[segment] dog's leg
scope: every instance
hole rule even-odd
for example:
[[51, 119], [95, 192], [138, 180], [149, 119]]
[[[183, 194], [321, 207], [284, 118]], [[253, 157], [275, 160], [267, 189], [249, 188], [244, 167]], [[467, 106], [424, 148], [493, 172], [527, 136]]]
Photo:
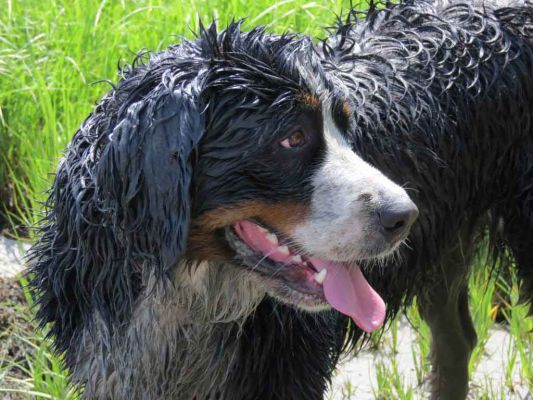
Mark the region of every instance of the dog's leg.
[[451, 257], [454, 261], [442, 265], [443, 280], [429, 288], [425, 295], [417, 299], [422, 316], [429, 326], [432, 334], [432, 362], [431, 399], [436, 400], [460, 400], [466, 398], [468, 391], [468, 365], [472, 351], [476, 344], [477, 338], [470, 315], [468, 306], [467, 273], [468, 264], [457, 262], [457, 258]]
[[[533, 302], [533, 222], [526, 215], [519, 215], [514, 215], [506, 219], [504, 235], [506, 240], [515, 260], [518, 276], [522, 279], [521, 294], [521, 301], [526, 302]], [[530, 307], [529, 313], [533, 316], [533, 307]], [[529, 212], [530, 216], [533, 213]]]

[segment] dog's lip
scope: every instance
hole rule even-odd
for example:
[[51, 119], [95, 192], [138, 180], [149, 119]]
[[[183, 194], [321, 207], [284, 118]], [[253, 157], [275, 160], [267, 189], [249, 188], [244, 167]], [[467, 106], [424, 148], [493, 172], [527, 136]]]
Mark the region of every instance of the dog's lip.
[[[230, 246], [235, 250], [237, 257], [241, 259], [253, 271], [271, 279], [281, 280], [286, 285], [290, 288], [304, 294], [310, 295], [320, 298], [321, 302], [326, 302], [322, 285], [323, 275], [316, 270], [308, 257], [297, 250], [293, 247], [288, 245], [289, 240], [283, 235], [270, 228], [267, 228], [267, 225], [254, 220], [240, 221], [227, 227], [226, 234]], [[277, 240], [277, 243], [272, 243], [278, 251], [271, 253], [267, 256], [262, 252], [255, 249], [243, 238], [242, 225], [243, 224], [252, 224], [261, 229], [265, 234], [265, 240], [267, 235], [274, 235], [269, 237], [271, 241]]]
[[242, 240], [252, 249], [261, 253], [266, 257], [276, 262], [288, 265], [296, 265], [305, 266], [318, 272], [307, 256], [295, 246], [289, 243], [294, 243], [291, 239], [266, 225], [254, 220], [243, 220], [234, 224], [233, 228], [238, 236]]

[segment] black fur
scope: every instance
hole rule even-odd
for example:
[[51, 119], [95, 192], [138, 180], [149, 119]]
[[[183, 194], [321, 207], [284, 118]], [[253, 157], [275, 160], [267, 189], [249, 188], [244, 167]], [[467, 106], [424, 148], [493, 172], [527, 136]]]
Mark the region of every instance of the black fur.
[[347, 19], [340, 22], [322, 48], [326, 66], [340, 76], [350, 90], [354, 108], [355, 128], [351, 132], [354, 150], [396, 182], [406, 187], [421, 213], [401, 254], [401, 262], [391, 261], [378, 269], [368, 269], [370, 280], [386, 301], [390, 319], [416, 297], [433, 334], [434, 377], [433, 396], [439, 399], [460, 399], [466, 396], [468, 359], [476, 340], [467, 305], [467, 281], [471, 260], [484, 238], [488, 238], [494, 265], [503, 266], [510, 265], [509, 252], [514, 256], [519, 274], [524, 279], [525, 299], [530, 300], [532, 295], [533, 269], [532, 166], [533, 156], [533, 4], [514, 1], [484, 2], [408, 0], [399, 5], [375, 3], [367, 13], [352, 11]]
[[[48, 200], [40, 238], [30, 253], [30, 282], [38, 306], [37, 318], [48, 327], [58, 353], [64, 353], [75, 383], [82, 385], [88, 398], [257, 398], [321, 398], [343, 342], [337, 331], [338, 317], [332, 313], [314, 317], [265, 300], [249, 320], [205, 325], [212, 338], [194, 346], [194, 329], [177, 324], [159, 343], [154, 334], [141, 327], [136, 334], [129, 333], [135, 306], [154, 298], [166, 305], [173, 287], [178, 268], [187, 268], [183, 261], [191, 218], [213, 209], [248, 199], [302, 200], [309, 196], [313, 166], [320, 158], [324, 143], [317, 140], [303, 169], [295, 159], [272, 154], [268, 143], [279, 141], [296, 116], [306, 111], [299, 104], [300, 95], [317, 95], [332, 88], [308, 37], [266, 35], [261, 28], [244, 34], [236, 22], [220, 33], [214, 25], [202, 31], [198, 39], [140, 59], [122, 71], [122, 80], [100, 102], [75, 135], [61, 161]], [[210, 365], [197, 376], [188, 370], [187, 355], [191, 364]], [[138, 323], [152, 325], [165, 324], [155, 317]], [[201, 324], [203, 311], [195, 311]], [[138, 349], [140, 361], [132, 354]], [[320, 85], [310, 86], [314, 78]], [[238, 349], [232, 360], [232, 348]], [[189, 351], [180, 359], [179, 352]]]
[[[350, 91], [354, 124], [339, 123], [349, 130], [354, 150], [397, 182], [407, 185], [421, 212], [401, 259], [366, 273], [387, 302], [390, 318], [416, 297], [433, 332], [435, 367], [434, 398], [459, 399], [467, 395], [466, 367], [475, 336], [467, 310], [466, 282], [470, 260], [486, 232], [497, 257], [507, 247], [515, 256], [520, 273], [531, 286], [531, 193], [533, 118], [533, 9], [531, 5], [502, 7], [458, 2], [411, 1], [374, 7], [364, 16], [353, 11], [322, 46], [322, 69], [308, 39], [294, 36], [268, 36], [261, 29], [243, 34], [236, 23], [220, 34], [213, 25], [194, 42], [185, 42], [126, 69], [117, 87], [105, 96], [74, 137], [57, 171], [39, 241], [32, 250], [30, 279], [39, 307], [37, 315], [43, 325], [49, 323], [57, 350], [66, 354], [66, 362], [90, 398], [140, 398], [321, 399], [347, 334], [356, 344], [362, 333], [333, 312], [310, 315], [265, 299], [244, 323], [228, 322], [208, 325], [218, 334], [198, 348], [208, 368], [194, 375], [179, 349], [197, 344], [187, 330], [192, 326], [161, 327], [164, 343], [153, 326], [166, 323], [156, 314], [131, 335], [127, 331], [135, 305], [151, 300], [165, 304], [186, 247], [190, 219], [243, 198], [276, 199], [308, 198], [313, 161], [320, 159], [324, 145], [317, 143], [308, 168], [295, 168], [285, 159], [274, 165], [265, 162], [264, 145], [278, 135], [297, 110], [297, 97], [303, 92], [334, 92], [330, 79], [340, 77]], [[286, 176], [276, 175], [279, 163], [289, 163]], [[228, 348], [236, 348], [235, 357], [228, 359]], [[298, 64], [315, 77], [309, 81]], [[124, 384], [118, 390], [112, 385], [118, 380]], [[253, 177], [238, 173], [253, 170]]]

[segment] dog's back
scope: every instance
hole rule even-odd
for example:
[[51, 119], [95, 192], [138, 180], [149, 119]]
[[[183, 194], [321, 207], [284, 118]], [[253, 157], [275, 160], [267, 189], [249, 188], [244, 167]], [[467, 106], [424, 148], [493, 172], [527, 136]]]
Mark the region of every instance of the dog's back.
[[521, 1], [407, 1], [399, 5], [389, 5], [383, 10], [372, 9], [367, 15], [354, 12], [346, 23], [341, 23], [324, 48], [326, 60], [349, 87], [354, 106], [356, 128], [353, 133], [354, 149], [394, 180], [406, 187], [420, 209], [420, 217], [399, 260], [392, 260], [373, 274], [372, 281], [386, 299], [391, 316], [416, 296], [424, 317], [432, 329], [434, 354], [434, 399], [460, 399], [466, 396], [468, 359], [477, 339], [468, 311], [467, 281], [471, 260], [488, 232], [494, 261], [507, 266], [506, 248], [512, 253], [531, 299], [533, 276], [533, 90], [533, 3]]
[[[41, 239], [33, 251], [33, 283], [40, 306], [39, 319], [51, 325], [56, 344], [89, 398], [134, 398], [321, 399], [345, 338], [347, 320], [330, 311], [312, 315], [268, 299], [240, 258], [238, 267], [221, 262], [192, 269], [184, 257], [193, 208], [190, 197], [194, 193], [199, 208], [211, 206], [223, 217], [238, 186], [249, 199], [250, 188], [243, 184], [250, 176], [284, 181], [282, 196], [309, 182], [309, 177], [286, 184], [284, 175], [301, 171], [297, 168], [282, 169], [265, 164], [241, 174], [242, 160], [251, 164], [264, 161], [250, 156], [257, 147], [253, 134], [279, 122], [280, 104], [301, 91], [302, 74], [321, 73], [318, 64], [296, 69], [291, 62], [308, 43], [290, 36], [267, 37], [258, 31], [245, 35], [233, 24], [229, 32], [218, 34], [214, 28], [203, 33], [199, 41], [178, 46], [154, 56], [148, 64], [133, 68], [110, 94], [106, 96], [78, 132], [58, 170]], [[493, 242], [503, 236], [525, 275], [530, 270], [531, 206], [533, 114], [533, 51], [532, 47], [533, 9], [529, 4], [508, 7], [452, 2], [409, 1], [370, 12], [362, 21], [343, 24], [325, 48], [325, 64], [331, 66], [333, 79], [341, 78], [352, 104], [342, 103], [340, 115], [352, 109], [355, 123], [349, 137], [356, 152], [408, 188], [421, 209], [420, 218], [399, 258], [379, 261], [383, 268], [366, 270], [371, 281], [388, 303], [391, 317], [407, 302], [418, 296], [423, 314], [433, 330], [436, 365], [435, 395], [439, 398], [461, 399], [466, 393], [466, 369], [475, 338], [468, 312], [466, 281], [468, 265], [487, 226]], [[199, 236], [208, 250], [226, 238], [220, 232], [228, 223]], [[206, 117], [215, 135], [198, 147]], [[217, 210], [209, 194], [218, 189], [222, 205]], [[299, 217], [287, 207], [278, 217], [288, 219]], [[307, 107], [316, 107], [318, 97], [304, 97]], [[310, 237], [334, 243], [320, 230]], [[333, 201], [325, 184], [317, 190]], [[342, 137], [346, 157], [355, 157]], [[336, 129], [350, 125], [342, 115]], [[347, 331], [358, 338], [361, 331], [354, 328]], [[359, 201], [373, 202], [365, 192]], [[199, 94], [202, 86], [212, 101]], [[402, 192], [388, 180], [386, 187]], [[301, 200], [306, 185], [294, 198]], [[323, 212], [322, 217], [343, 214]], [[367, 242], [353, 241], [354, 248]], [[371, 177], [383, 179], [375, 170]], [[271, 189], [261, 180], [262, 189]]]

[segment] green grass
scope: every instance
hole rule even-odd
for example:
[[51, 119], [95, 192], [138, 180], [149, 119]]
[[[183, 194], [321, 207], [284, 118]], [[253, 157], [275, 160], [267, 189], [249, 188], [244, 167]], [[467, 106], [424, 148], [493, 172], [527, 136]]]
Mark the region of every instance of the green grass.
[[244, 28], [265, 24], [271, 32], [298, 32], [324, 37], [323, 27], [332, 24], [335, 14], [347, 9], [350, 0], [325, 0], [315, 1], [293, 0], [274, 1], [270, 0], [184, 0], [178, 1], [150, 0], [116, 1], [28, 0], [24, 1], [0, 0], [0, 188], [9, 188], [2, 196], [14, 223], [25, 225], [35, 221], [35, 213], [28, 211], [37, 208], [50, 181], [50, 176], [66, 144], [96, 102], [110, 88], [106, 83], [92, 84], [103, 79], [116, 80], [117, 63], [129, 63], [140, 49], [160, 50], [180, 41], [180, 36], [193, 37], [192, 32], [197, 32], [199, 19], [207, 23], [215, 18], [222, 28], [234, 18], [246, 18]]
[[[0, 0], [0, 210], [13, 226], [30, 226], [38, 219], [38, 210], [48, 188], [59, 157], [71, 137], [96, 102], [109, 88], [108, 84], [92, 84], [105, 79], [116, 81], [118, 64], [130, 62], [141, 49], [157, 51], [180, 41], [180, 36], [193, 37], [200, 19], [206, 24], [215, 18], [221, 28], [234, 19], [247, 18], [243, 28], [265, 25], [272, 32], [300, 32], [320, 37], [324, 35], [323, 27], [332, 24], [336, 13], [348, 8], [349, 0], [322, 0], [318, 1], [290, 0], [277, 1], [259, 0], [252, 2], [244, 0], [183, 0], [179, 1], [147, 0], [98, 1], [44, 0]], [[31, 314], [27, 308], [16, 309], [20, 318], [14, 326], [1, 332], [0, 341], [17, 340], [25, 345], [27, 352], [23, 359], [12, 359], [0, 353], [0, 398], [18, 393], [21, 397], [70, 399], [76, 396], [67, 385], [66, 374], [61, 368], [59, 360], [51, 351], [49, 344], [31, 321]]]
[[[77, 128], [91, 110], [95, 102], [110, 88], [107, 84], [91, 84], [102, 79], [116, 80], [117, 64], [131, 61], [140, 49], [160, 50], [197, 30], [199, 18], [207, 23], [215, 17], [222, 28], [234, 18], [248, 17], [244, 24], [245, 28], [263, 24], [272, 32], [300, 32], [319, 37], [324, 35], [323, 27], [331, 24], [336, 14], [348, 8], [349, 0], [324, 0], [316, 1], [290, 0], [276, 1], [258, 0], [254, 2], [242, 0], [196, 0], [166, 1], [160, 0], [106, 1], [28, 0], [22, 1], [0, 0], [0, 202], [13, 225], [32, 225], [38, 217], [38, 209], [62, 151]], [[476, 382], [477, 398], [498, 399], [513, 391], [517, 374], [525, 385], [533, 386], [532, 344], [533, 319], [527, 316], [526, 307], [518, 305], [518, 285], [514, 276], [509, 283], [490, 275], [480, 267], [471, 279], [472, 311], [480, 342], [469, 366], [474, 374], [482, 362], [490, 330], [494, 325], [494, 293], [500, 291], [509, 302], [502, 309], [512, 337], [507, 350], [509, 357], [501, 367], [506, 378], [502, 384], [486, 378]], [[0, 397], [47, 399], [75, 399], [76, 395], [67, 384], [66, 372], [61, 368], [60, 360], [50, 349], [50, 345], [33, 323], [27, 306], [15, 306], [19, 317], [13, 325], [0, 333], [0, 343], [16, 339], [27, 351], [23, 356], [16, 358], [0, 353]], [[376, 361], [374, 372], [376, 397], [386, 399], [412, 399], [417, 397], [429, 371], [429, 331], [414, 307], [407, 313], [415, 329], [415, 338], [409, 350], [414, 364], [415, 382], [411, 384], [405, 381], [397, 355], [399, 350], [398, 324], [394, 322], [390, 333], [384, 337], [379, 352], [386, 356]], [[356, 398], [357, 385], [347, 382], [341, 389], [345, 399]], [[7, 307], [0, 298], [0, 309]]]
[[[533, 316], [528, 315], [528, 306], [519, 303], [519, 283], [512, 271], [505, 280], [503, 275], [489, 274], [489, 268], [483, 266], [482, 259], [478, 259], [470, 281], [470, 307], [474, 323], [478, 336], [478, 344], [475, 349], [469, 367], [470, 379], [470, 398], [478, 400], [516, 400], [529, 399], [533, 394]], [[407, 316], [412, 328], [413, 340], [399, 339], [400, 325], [399, 319], [393, 322], [388, 332], [381, 338], [379, 347], [374, 351], [371, 363], [373, 368], [369, 375], [373, 382], [372, 390], [374, 398], [385, 400], [393, 399], [408, 400], [427, 398], [429, 388], [428, 377], [430, 370], [430, 332], [428, 326], [422, 321], [415, 305], [407, 310]], [[335, 392], [342, 400], [354, 400], [360, 398], [357, 394], [357, 385], [347, 379]], [[499, 324], [495, 322], [496, 308], [503, 314], [504, 324]], [[501, 343], [494, 340], [497, 335], [503, 336], [510, 339], [502, 343], [502, 347], [494, 347]], [[495, 301], [503, 297], [509, 301], [495, 307]], [[489, 365], [493, 366], [487, 374], [486, 370]], [[371, 344], [375, 348], [375, 340]]]
[[[74, 388], [68, 385], [67, 371], [63, 368], [60, 358], [52, 351], [50, 341], [44, 338], [42, 333], [37, 326], [30, 311], [32, 302], [28, 292], [24, 290], [24, 296], [27, 302], [22, 304], [10, 303], [0, 299], [0, 309], [7, 309], [17, 319], [4, 330], [0, 330], [0, 356], [0, 398], [15, 399], [31, 398], [36, 399], [56, 399], [73, 400], [77, 398]], [[17, 354], [12, 354], [13, 350], [7, 353], [6, 349], [18, 349]], [[21, 278], [21, 285], [25, 285], [26, 281]]]

